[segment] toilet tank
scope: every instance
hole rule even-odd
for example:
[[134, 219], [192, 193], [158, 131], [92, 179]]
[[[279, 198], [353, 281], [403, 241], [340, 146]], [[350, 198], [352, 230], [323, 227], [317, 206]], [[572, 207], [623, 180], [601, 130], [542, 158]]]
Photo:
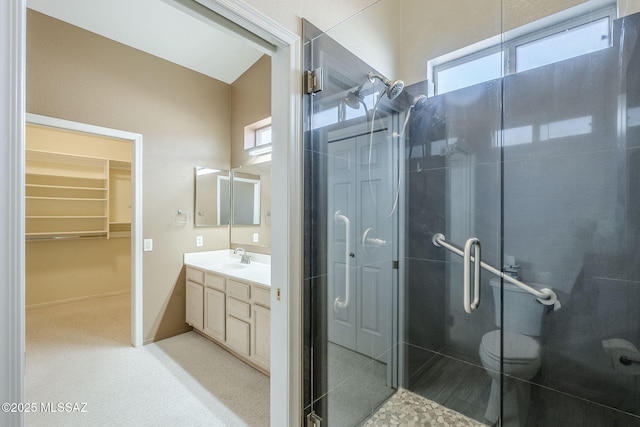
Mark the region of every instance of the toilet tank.
[[[504, 281], [504, 300], [502, 306], [505, 310], [504, 317], [504, 325], [501, 325], [500, 311], [501, 305], [501, 297], [500, 292], [501, 280], [498, 278], [493, 278], [490, 282], [492, 289], [495, 309], [495, 324], [504, 330], [531, 336], [540, 336], [543, 317], [549, 307], [542, 304], [531, 294], [524, 290], [508, 282]], [[529, 285], [535, 288], [542, 288], [543, 286], [527, 283]]]

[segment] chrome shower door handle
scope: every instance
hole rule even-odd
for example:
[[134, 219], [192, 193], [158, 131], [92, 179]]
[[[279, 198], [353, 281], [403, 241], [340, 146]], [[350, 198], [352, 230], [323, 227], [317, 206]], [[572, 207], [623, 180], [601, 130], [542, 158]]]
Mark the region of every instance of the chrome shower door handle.
[[345, 295], [344, 300], [337, 296], [334, 301], [334, 310], [338, 311], [349, 306], [350, 284], [350, 266], [353, 255], [350, 249], [351, 244], [350, 241], [350, 221], [348, 217], [342, 214], [340, 210], [335, 212], [335, 221], [342, 221], [345, 225]]
[[[463, 275], [464, 301], [464, 308], [467, 313], [471, 313], [479, 306], [480, 300], [480, 280], [481, 258], [481, 248], [479, 239], [475, 238], [470, 238], [465, 242], [463, 254]], [[471, 302], [471, 265], [472, 261], [474, 265], [474, 271], [473, 302]], [[473, 258], [471, 254], [473, 250]]]

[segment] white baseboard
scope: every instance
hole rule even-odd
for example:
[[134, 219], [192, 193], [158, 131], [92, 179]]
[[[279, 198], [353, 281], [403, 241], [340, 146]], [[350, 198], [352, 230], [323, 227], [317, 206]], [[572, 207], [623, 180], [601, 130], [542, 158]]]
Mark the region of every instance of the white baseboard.
[[190, 332], [193, 328], [189, 326], [188, 326], [183, 329], [167, 334], [159, 336], [156, 336], [143, 340], [142, 344], [145, 345], [156, 342], [182, 334], [188, 332]]
[[85, 296], [63, 300], [59, 300], [31, 305], [26, 306], [27, 311], [29, 309], [45, 307], [49, 306], [62, 304], [81, 301], [93, 299], [113, 296], [126, 294], [130, 294], [131, 292], [128, 288], [127, 290], [110, 292], [101, 294]]

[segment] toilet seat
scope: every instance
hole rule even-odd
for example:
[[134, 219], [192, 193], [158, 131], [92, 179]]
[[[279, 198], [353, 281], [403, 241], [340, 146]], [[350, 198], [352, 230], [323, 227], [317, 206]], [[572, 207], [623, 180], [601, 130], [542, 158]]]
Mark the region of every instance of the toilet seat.
[[[512, 332], [504, 331], [504, 345], [502, 357], [503, 363], [507, 363], [512, 365], [523, 364], [530, 364], [534, 362], [539, 362], [541, 348], [539, 342], [533, 337]], [[497, 363], [500, 363], [500, 340], [501, 330], [495, 330], [484, 335], [481, 342], [480, 351], [489, 359]]]

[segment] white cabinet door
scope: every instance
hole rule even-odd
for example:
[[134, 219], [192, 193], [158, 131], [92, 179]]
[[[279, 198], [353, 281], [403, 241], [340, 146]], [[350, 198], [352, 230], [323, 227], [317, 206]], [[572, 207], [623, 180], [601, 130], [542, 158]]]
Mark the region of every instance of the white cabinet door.
[[187, 323], [200, 330], [203, 330], [204, 326], [203, 318], [204, 310], [204, 286], [200, 284], [187, 280], [186, 285], [186, 319]]
[[251, 357], [254, 362], [269, 371], [270, 369], [270, 310], [266, 308], [256, 305], [252, 305], [252, 317], [253, 323], [251, 332], [252, 338], [252, 353]]
[[250, 324], [246, 322], [237, 319], [233, 317], [227, 316], [226, 321], [226, 344], [233, 350], [243, 356], [250, 357]]
[[210, 336], [220, 341], [224, 342], [225, 338], [225, 319], [226, 315], [225, 310], [225, 294], [217, 290], [206, 287], [204, 289], [204, 331]]

